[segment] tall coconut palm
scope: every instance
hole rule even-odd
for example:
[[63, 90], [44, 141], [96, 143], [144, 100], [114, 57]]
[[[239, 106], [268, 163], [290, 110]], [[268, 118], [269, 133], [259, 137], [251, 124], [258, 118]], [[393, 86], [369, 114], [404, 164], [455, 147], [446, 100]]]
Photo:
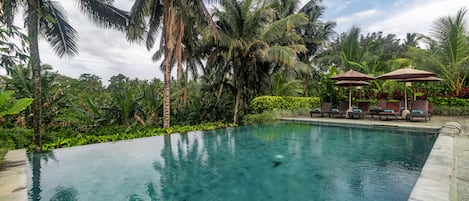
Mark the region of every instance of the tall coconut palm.
[[171, 67], [172, 61], [176, 55], [179, 64], [181, 64], [182, 55], [181, 46], [185, 25], [183, 16], [187, 15], [190, 12], [183, 12], [188, 9], [195, 9], [197, 16], [193, 16], [201, 19], [214, 27], [211, 17], [202, 1], [203, 0], [164, 0], [160, 1], [154, 0], [136, 0], [133, 5], [131, 11], [131, 17], [130, 26], [128, 32], [128, 39], [132, 41], [145, 40], [147, 49], [151, 49], [154, 45], [160, 29], [162, 29], [161, 36], [161, 46], [164, 51], [163, 67], [164, 69], [164, 92], [163, 115], [163, 127], [167, 129], [170, 125], [170, 103]]
[[307, 18], [302, 14], [298, 14], [290, 15], [282, 19], [276, 20], [273, 10], [269, 8], [269, 4], [257, 4], [250, 0], [239, 1], [222, 0], [220, 9], [215, 9], [214, 15], [218, 20], [218, 24], [220, 36], [220, 41], [210, 57], [210, 62], [219, 61], [219, 58], [223, 58], [224, 64], [219, 65], [219, 70], [230, 76], [232, 80], [232, 84], [235, 100], [235, 104], [233, 110], [233, 122], [237, 123], [239, 115], [238, 112], [248, 100], [246, 100], [247, 94], [253, 87], [260, 84], [248, 84], [251, 83], [258, 83], [262, 75], [269, 75], [265, 72], [275, 72], [281, 67], [293, 67], [298, 60], [296, 53], [305, 51], [301, 36], [292, 30], [307, 22]]
[[[7, 27], [11, 28], [13, 24], [13, 20], [20, 6], [25, 9], [25, 22], [27, 29], [27, 34], [29, 39], [30, 63], [33, 73], [34, 97], [35, 97], [33, 105], [34, 116], [33, 120], [34, 136], [33, 142], [36, 146], [36, 151], [40, 151], [41, 147], [41, 119], [42, 105], [40, 96], [41, 94], [41, 63], [38, 42], [38, 34], [45, 35], [45, 38], [59, 57], [78, 55], [78, 48], [76, 44], [77, 37], [77, 33], [73, 27], [68, 23], [63, 9], [58, 2], [47, 0], [4, 0], [2, 10]], [[102, 26], [108, 28], [115, 28], [121, 30], [125, 30], [128, 18], [127, 13], [111, 6], [112, 1], [90, 0], [76, 0], [81, 10], [97, 23]]]
[[467, 12], [467, 8], [463, 8], [458, 11], [455, 17], [448, 16], [446, 17], [442, 17], [435, 21], [431, 36], [432, 36], [431, 40], [427, 42], [430, 46], [429, 55], [432, 60], [440, 66], [441, 71], [444, 75], [450, 87], [457, 96], [459, 94], [467, 77], [466, 73], [469, 65], [469, 49], [468, 28], [465, 20], [465, 16]]

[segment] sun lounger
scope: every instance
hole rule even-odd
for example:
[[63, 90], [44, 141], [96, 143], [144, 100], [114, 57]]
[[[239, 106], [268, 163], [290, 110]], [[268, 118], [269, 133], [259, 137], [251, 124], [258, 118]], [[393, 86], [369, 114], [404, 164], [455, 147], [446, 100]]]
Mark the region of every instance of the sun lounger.
[[321, 114], [321, 118], [322, 117], [324, 116], [324, 114], [328, 114], [329, 118], [330, 116], [330, 115], [332, 107], [332, 103], [330, 102], [324, 102], [323, 104], [322, 102], [321, 108], [317, 108], [311, 111], [310, 112], [310, 116], [313, 117], [313, 114]]
[[370, 102], [360, 102], [358, 103], [358, 107], [357, 109], [353, 109], [351, 113], [350, 111], [348, 114], [349, 118], [353, 118], [357, 117], [358, 118], [362, 118], [366, 115], [370, 114]]
[[330, 113], [332, 117], [336, 117], [334, 116], [339, 115], [339, 117], [345, 116], [346, 113], [349, 107], [349, 103], [346, 101], [342, 101], [340, 102], [339, 103], [339, 108], [337, 109], [331, 109], [331, 113]]
[[398, 102], [387, 102], [386, 107], [386, 109], [379, 113], [379, 119], [381, 120], [384, 115], [388, 121], [389, 117], [394, 117], [397, 121], [398, 116], [400, 116], [400, 103]]
[[424, 118], [426, 123], [428, 117], [428, 121], [429, 119], [430, 121], [431, 113], [428, 112], [429, 107], [428, 106], [428, 101], [424, 100], [418, 100], [413, 102], [412, 107], [409, 114], [407, 114], [406, 119], [406, 120], [411, 121], [416, 117]]
[[374, 115], [379, 115], [380, 112], [385, 111], [383, 110], [387, 108], [386, 107], [387, 101], [385, 100], [378, 100], [377, 104], [375, 108], [370, 109], [370, 114], [373, 119]]

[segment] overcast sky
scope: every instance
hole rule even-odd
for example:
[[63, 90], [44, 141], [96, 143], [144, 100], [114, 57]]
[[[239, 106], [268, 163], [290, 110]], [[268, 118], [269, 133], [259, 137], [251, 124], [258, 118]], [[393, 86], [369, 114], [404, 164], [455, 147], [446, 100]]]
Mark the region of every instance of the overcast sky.
[[[80, 53], [76, 57], [59, 59], [53, 52], [45, 40], [41, 40], [40, 45], [41, 59], [43, 63], [51, 64], [55, 70], [62, 74], [76, 78], [81, 74], [88, 73], [99, 75], [106, 84], [110, 77], [121, 73], [131, 78], [151, 79], [156, 77], [162, 79], [163, 75], [159, 69], [160, 63], [153, 63], [151, 59], [152, 53], [147, 51], [145, 47], [137, 44], [131, 44], [126, 41], [123, 33], [98, 28], [79, 12], [73, 0], [59, 1], [66, 11], [69, 22], [77, 31], [79, 35], [78, 45]], [[401, 38], [407, 33], [419, 33], [428, 34], [434, 21], [440, 17], [451, 15], [455, 16], [458, 10], [463, 7], [469, 8], [469, 0], [351, 0], [323, 0], [326, 7], [324, 21], [337, 21], [336, 33], [347, 32], [354, 25], [360, 27], [363, 34], [380, 31], [395, 34]], [[115, 6], [125, 10], [129, 10], [134, 0], [115, 0]]]

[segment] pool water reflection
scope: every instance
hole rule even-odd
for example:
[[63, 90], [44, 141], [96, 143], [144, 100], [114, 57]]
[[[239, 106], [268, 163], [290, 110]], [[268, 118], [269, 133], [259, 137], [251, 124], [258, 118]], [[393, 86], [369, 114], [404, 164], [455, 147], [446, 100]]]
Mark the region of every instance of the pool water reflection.
[[122, 142], [90, 145], [56, 150], [50, 153], [29, 155], [28, 170], [29, 200], [193, 200], [361, 200], [407, 200], [436, 138], [436, 133], [419, 133], [378, 129], [341, 127], [308, 124], [279, 122], [278, 123], [176, 135], [145, 138]]

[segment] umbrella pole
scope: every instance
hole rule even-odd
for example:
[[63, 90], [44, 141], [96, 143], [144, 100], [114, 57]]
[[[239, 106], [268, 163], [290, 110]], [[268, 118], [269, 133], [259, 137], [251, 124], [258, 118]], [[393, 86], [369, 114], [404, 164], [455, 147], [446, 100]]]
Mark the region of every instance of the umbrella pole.
[[352, 106], [352, 88], [350, 83], [349, 88], [349, 110], [351, 110]]
[[406, 82], [404, 82], [404, 99], [405, 97], [404, 103], [405, 107], [403, 108], [406, 108], [402, 111], [401, 112], [401, 116], [406, 119], [407, 119], [407, 115], [410, 113], [408, 109], [407, 108], [407, 92], [406, 88], [407, 90]]
[[407, 110], [407, 99], [406, 86], [406, 82], [404, 82], [404, 97], [405, 95], [404, 99], [405, 97], [404, 104], [405, 102], [404, 106], [405, 104], [405, 110]]

